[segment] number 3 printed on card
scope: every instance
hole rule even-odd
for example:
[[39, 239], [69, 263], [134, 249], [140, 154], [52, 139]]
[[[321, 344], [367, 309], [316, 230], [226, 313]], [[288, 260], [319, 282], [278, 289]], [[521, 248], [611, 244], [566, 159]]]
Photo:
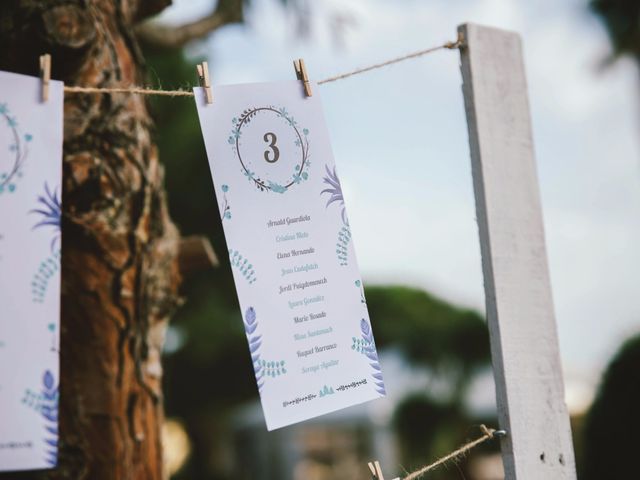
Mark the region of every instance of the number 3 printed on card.
[[[279, 149], [276, 145], [277, 138], [275, 134], [271, 132], [268, 132], [264, 134], [263, 138], [265, 142], [269, 142], [269, 147], [272, 151], [266, 150], [264, 153], [264, 159], [269, 163], [274, 163], [278, 161], [280, 154]], [[270, 160], [270, 153], [274, 154]]]

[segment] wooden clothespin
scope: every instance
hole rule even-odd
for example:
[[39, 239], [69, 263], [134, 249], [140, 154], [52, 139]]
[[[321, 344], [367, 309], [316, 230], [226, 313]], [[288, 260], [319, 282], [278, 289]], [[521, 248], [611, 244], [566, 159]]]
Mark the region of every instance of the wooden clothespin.
[[[373, 480], [384, 480], [384, 478], [379, 461], [375, 460], [377, 461], [372, 462], [368, 462], [368, 467], [372, 475]], [[392, 480], [401, 480], [400, 477], [397, 477]]]
[[307, 97], [313, 96], [312, 95], [311, 85], [308, 76], [304, 61], [303, 59], [294, 60], [294, 67], [296, 74], [297, 79], [303, 82], [305, 93]]
[[197, 70], [200, 86], [204, 88], [206, 99], [206, 104], [213, 104], [213, 97], [211, 87], [208, 65], [209, 64], [205, 61], [197, 65]]
[[41, 100], [45, 102], [48, 101], [49, 95], [49, 87], [51, 75], [51, 54], [44, 54], [39, 57], [40, 68], [41, 88]]
[[384, 480], [384, 476], [383, 476], [379, 462], [377, 460], [373, 462], [368, 462], [368, 466], [370, 471], [372, 475], [373, 480]]
[[373, 463], [372, 462], [368, 462], [368, 467], [371, 473], [372, 477], [373, 480], [378, 480], [377, 477], [377, 472], [375, 467]]

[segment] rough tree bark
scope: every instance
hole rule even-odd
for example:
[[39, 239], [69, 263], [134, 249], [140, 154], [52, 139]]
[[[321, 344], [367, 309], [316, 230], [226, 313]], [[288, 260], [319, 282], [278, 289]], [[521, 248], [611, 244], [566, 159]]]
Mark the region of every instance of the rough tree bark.
[[[150, 132], [152, 125], [144, 98], [134, 95], [81, 95], [65, 96], [62, 276], [61, 375], [59, 468], [46, 473], [47, 478], [74, 479], [163, 478], [160, 431], [162, 415], [160, 352], [168, 320], [176, 305], [179, 274], [176, 261], [179, 236], [168, 215], [163, 184], [163, 171]], [[39, 54], [49, 52], [53, 57], [52, 77], [71, 85], [110, 87], [140, 84], [142, 61], [133, 33], [133, 26], [144, 17], [163, 9], [168, 0], [1, 0], [0, 5], [0, 69], [36, 75]]]

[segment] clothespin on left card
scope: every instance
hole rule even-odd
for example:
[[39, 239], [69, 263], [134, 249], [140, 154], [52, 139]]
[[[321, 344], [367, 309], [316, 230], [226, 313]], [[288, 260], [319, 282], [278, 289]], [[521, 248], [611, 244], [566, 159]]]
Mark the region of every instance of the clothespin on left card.
[[[372, 479], [375, 480], [384, 480], [384, 478], [379, 461], [375, 460], [377, 461], [372, 462], [368, 462], [368, 467], [372, 475]], [[401, 480], [399, 479], [401, 478], [397, 477], [392, 480]]]
[[205, 61], [197, 65], [197, 71], [200, 85], [204, 90], [207, 104], [213, 104], [213, 97], [211, 88], [209, 71], [208, 67], [208, 63]]
[[41, 101], [45, 102], [48, 101], [49, 95], [49, 89], [51, 74], [51, 54], [44, 54], [39, 57], [40, 67], [41, 89]]
[[311, 97], [312, 95], [311, 85], [308, 76], [305, 64], [303, 59], [294, 60], [294, 67], [296, 74], [297, 79], [303, 82], [305, 93], [307, 97]]

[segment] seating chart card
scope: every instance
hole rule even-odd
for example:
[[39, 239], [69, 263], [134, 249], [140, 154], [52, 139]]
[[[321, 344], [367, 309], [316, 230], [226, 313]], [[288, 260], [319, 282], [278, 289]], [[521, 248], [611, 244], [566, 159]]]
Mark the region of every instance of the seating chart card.
[[267, 426], [271, 430], [383, 396], [385, 390], [356, 259], [341, 186], [334, 162], [317, 86], [312, 86], [314, 95], [305, 98], [301, 82], [287, 82], [213, 87], [213, 104], [206, 104], [202, 88], [195, 89], [197, 107], [217, 196], [246, 334]]
[[62, 151], [63, 133], [63, 82], [51, 81], [48, 102], [40, 101], [41, 81], [37, 78], [0, 71], [0, 364], [0, 471], [51, 468], [57, 463], [59, 355], [58, 350], [60, 306], [60, 240]]

